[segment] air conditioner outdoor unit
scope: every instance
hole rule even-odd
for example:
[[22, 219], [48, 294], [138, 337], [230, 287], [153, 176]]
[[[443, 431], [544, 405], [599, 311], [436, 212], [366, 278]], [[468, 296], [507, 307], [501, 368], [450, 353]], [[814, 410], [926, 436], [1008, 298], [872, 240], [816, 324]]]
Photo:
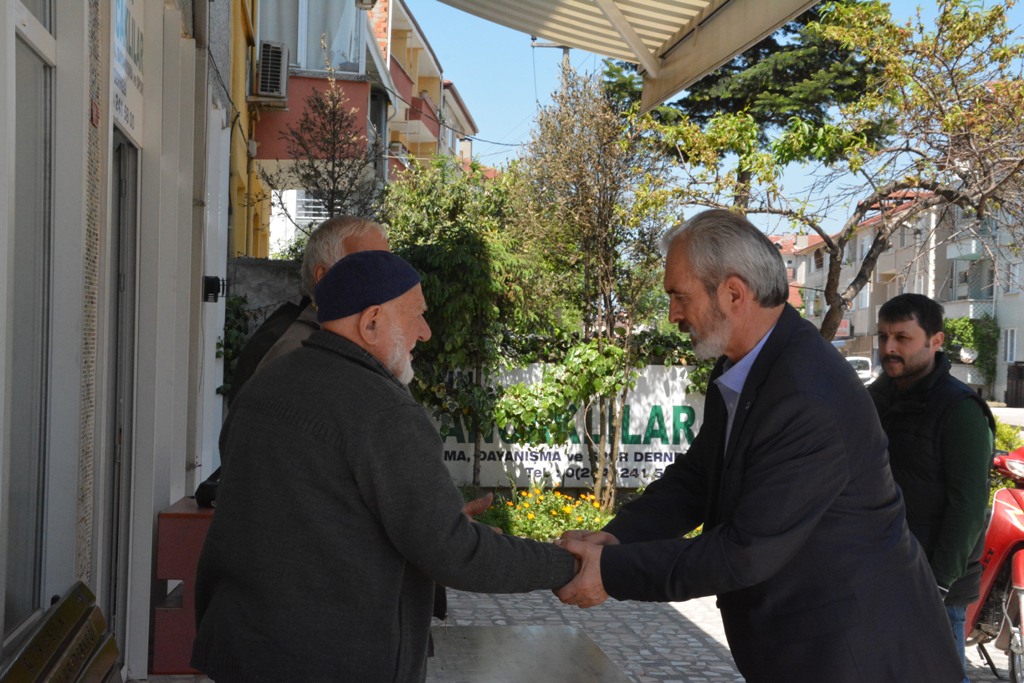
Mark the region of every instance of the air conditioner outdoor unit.
[[288, 46], [283, 43], [268, 41], [261, 41], [259, 48], [259, 58], [257, 72], [257, 82], [255, 92], [256, 96], [285, 99], [287, 95], [288, 67], [289, 63]]

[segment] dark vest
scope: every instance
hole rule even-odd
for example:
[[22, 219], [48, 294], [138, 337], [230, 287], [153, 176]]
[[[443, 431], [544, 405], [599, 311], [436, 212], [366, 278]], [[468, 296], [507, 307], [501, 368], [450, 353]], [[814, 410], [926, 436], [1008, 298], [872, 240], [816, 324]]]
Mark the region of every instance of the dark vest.
[[[938, 455], [940, 432], [950, 410], [962, 400], [973, 400], [980, 406], [989, 423], [990, 428], [995, 434], [995, 420], [988, 406], [973, 389], [950, 375], [950, 362], [940, 351], [936, 356], [936, 368], [906, 392], [896, 396], [893, 383], [885, 374], [869, 386], [869, 390], [876, 405], [883, 428], [889, 439], [890, 464], [894, 480], [901, 488], [905, 499], [907, 524], [929, 557], [933, 554], [946, 507], [942, 465]], [[966, 604], [976, 599], [979, 590], [981, 570], [978, 560], [984, 544], [984, 531], [971, 554], [967, 573], [952, 585], [946, 599], [948, 604]]]

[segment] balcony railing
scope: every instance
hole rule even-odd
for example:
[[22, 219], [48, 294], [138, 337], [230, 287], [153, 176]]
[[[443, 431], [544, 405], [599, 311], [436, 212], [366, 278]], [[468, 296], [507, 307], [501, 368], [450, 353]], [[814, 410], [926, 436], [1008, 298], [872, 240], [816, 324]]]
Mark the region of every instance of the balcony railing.
[[964, 299], [962, 300], [941, 302], [943, 307], [946, 318], [958, 318], [962, 317], [975, 318], [979, 318], [986, 314], [994, 316], [995, 306], [993, 299]]
[[972, 236], [950, 242], [946, 248], [946, 257], [950, 260], [969, 260], [973, 261], [978, 260], [985, 256], [985, 250], [981, 239]]

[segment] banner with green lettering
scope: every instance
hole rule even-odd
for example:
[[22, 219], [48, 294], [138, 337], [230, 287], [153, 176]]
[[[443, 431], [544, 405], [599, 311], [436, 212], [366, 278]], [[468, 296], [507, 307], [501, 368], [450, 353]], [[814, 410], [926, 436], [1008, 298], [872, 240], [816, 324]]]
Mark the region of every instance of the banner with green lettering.
[[[616, 463], [619, 485], [627, 489], [643, 486], [660, 477], [665, 468], [687, 449], [696, 434], [703, 411], [704, 396], [696, 392], [688, 393], [687, 367], [678, 366], [666, 367], [658, 365], [643, 369], [635, 389], [631, 391], [623, 413], [622, 430]], [[559, 487], [591, 487], [593, 479], [586, 444], [588, 430], [597, 442], [598, 424], [585, 425], [581, 410], [576, 416], [576, 428], [567, 444], [533, 445], [518, 443], [514, 431], [494, 429], [485, 439], [481, 451], [481, 486], [508, 486], [511, 479], [519, 487], [544, 482]], [[471, 484], [474, 448], [471, 433], [466, 424], [456, 420], [443, 437], [445, 461], [457, 486]], [[534, 381], [540, 376], [540, 365], [510, 372], [507, 382]]]

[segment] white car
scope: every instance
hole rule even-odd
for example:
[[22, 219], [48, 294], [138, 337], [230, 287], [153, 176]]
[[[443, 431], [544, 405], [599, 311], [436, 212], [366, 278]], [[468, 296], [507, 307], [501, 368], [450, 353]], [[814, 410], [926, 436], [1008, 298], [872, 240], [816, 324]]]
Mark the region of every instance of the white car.
[[866, 385], [871, 383], [876, 377], [870, 357], [854, 356], [848, 356], [847, 359], [856, 372], [862, 383]]

